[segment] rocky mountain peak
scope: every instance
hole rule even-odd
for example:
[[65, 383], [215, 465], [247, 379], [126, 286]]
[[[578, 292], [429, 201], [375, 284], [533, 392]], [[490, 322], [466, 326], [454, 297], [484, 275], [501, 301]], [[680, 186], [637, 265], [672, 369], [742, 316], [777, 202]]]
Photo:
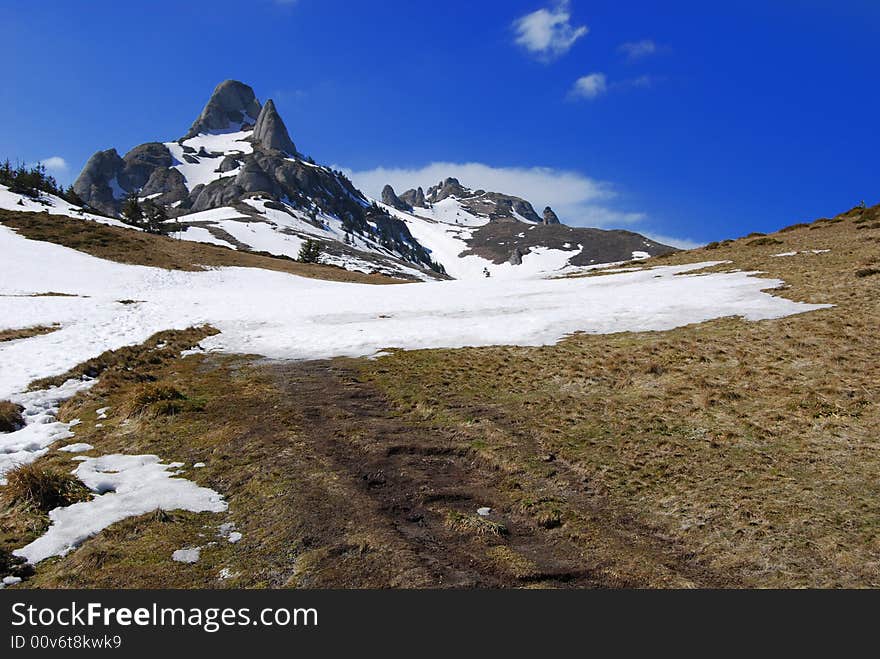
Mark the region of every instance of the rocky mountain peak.
[[455, 178], [449, 177], [442, 181], [436, 186], [429, 188], [427, 194], [427, 200], [433, 203], [435, 203], [452, 196], [460, 198], [470, 196], [471, 190], [462, 186], [459, 180]]
[[201, 133], [220, 132], [232, 129], [238, 130], [245, 125], [251, 124], [261, 115], [261, 107], [252, 88], [244, 83], [233, 80], [226, 80], [216, 87], [201, 113], [183, 139], [188, 139]]
[[424, 191], [421, 186], [416, 189], [410, 189], [400, 195], [399, 199], [405, 203], [412, 207], [426, 208], [427, 204]]
[[279, 151], [293, 156], [297, 154], [296, 148], [290, 137], [286, 127], [277, 110], [273, 101], [269, 99], [260, 111], [255, 124], [252, 137], [253, 142], [261, 145], [267, 149]]
[[385, 185], [382, 191], [381, 197], [383, 203], [396, 209], [407, 212], [411, 212], [413, 209], [411, 204], [405, 202], [398, 197], [391, 185]]
[[547, 206], [543, 212], [543, 225], [557, 225], [561, 224], [561, 223], [558, 217], [551, 207]]

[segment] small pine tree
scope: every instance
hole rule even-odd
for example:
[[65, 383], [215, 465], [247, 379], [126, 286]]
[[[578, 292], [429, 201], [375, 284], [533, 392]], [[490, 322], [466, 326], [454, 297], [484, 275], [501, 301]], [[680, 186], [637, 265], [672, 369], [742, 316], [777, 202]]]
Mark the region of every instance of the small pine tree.
[[167, 227], [164, 223], [168, 218], [167, 212], [165, 208], [149, 199], [146, 199], [142, 206], [143, 216], [143, 229], [149, 233], [158, 234], [163, 234], [167, 233]]
[[122, 221], [133, 226], [139, 227], [143, 226], [144, 214], [139, 202], [137, 192], [133, 191], [127, 197], [122, 208]]
[[84, 200], [77, 194], [72, 185], [64, 191], [62, 196], [64, 200], [73, 205], [81, 207], [85, 206]]
[[319, 263], [322, 251], [321, 244], [319, 241], [308, 239], [301, 247], [298, 257], [298, 261], [302, 263]]

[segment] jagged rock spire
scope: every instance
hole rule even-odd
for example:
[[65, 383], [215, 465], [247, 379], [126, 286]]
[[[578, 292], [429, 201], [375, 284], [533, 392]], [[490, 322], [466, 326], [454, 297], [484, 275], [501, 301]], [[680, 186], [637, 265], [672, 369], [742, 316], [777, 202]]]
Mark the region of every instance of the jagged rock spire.
[[387, 184], [383, 189], [381, 195], [383, 203], [396, 209], [399, 210], [408, 212], [413, 210], [411, 205], [401, 200], [396, 194], [392, 186]]
[[561, 223], [558, 217], [551, 207], [547, 206], [543, 212], [543, 225], [557, 225], [561, 224]]
[[399, 196], [399, 199], [412, 207], [426, 208], [426, 199], [422, 187], [418, 187], [417, 189], [410, 189]]
[[251, 87], [241, 82], [233, 80], [226, 80], [216, 87], [202, 112], [193, 124], [184, 139], [190, 138], [202, 133], [228, 130], [232, 128], [238, 129], [244, 124], [249, 124], [255, 121], [261, 112], [261, 107]]
[[253, 142], [261, 145], [265, 148], [280, 151], [290, 155], [297, 155], [297, 150], [289, 135], [286, 127], [277, 110], [273, 101], [269, 99], [260, 112], [255, 125], [252, 137]]

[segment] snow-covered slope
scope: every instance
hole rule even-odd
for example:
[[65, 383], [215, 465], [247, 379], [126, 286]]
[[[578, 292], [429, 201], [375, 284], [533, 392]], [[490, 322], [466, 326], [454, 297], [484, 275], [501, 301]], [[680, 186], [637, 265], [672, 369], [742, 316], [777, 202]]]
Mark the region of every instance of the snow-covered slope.
[[[252, 268], [221, 268], [198, 272], [173, 271], [108, 262], [58, 245], [25, 239], [6, 227], [0, 227], [0, 329], [58, 324], [61, 328], [49, 334], [0, 343], [0, 400], [25, 390], [33, 380], [59, 374], [104, 351], [142, 342], [155, 332], [209, 323], [222, 332], [202, 343], [208, 349], [281, 358], [315, 358], [368, 355], [387, 347], [424, 348], [509, 344], [544, 345], [575, 331], [599, 333], [666, 329], [726, 316], [740, 315], [753, 320], [779, 317], [823, 307], [798, 303], [762, 292], [782, 283], [743, 272], [685, 275], [708, 264], [656, 268], [589, 278], [508, 280], [491, 278], [391, 286], [379, 286], [322, 281]], [[69, 294], [65, 296], [33, 296], [50, 291]], [[119, 300], [137, 300], [123, 305]]]
[[43, 212], [53, 215], [60, 215], [93, 221], [112, 226], [132, 228], [117, 219], [87, 212], [80, 207], [73, 205], [58, 197], [47, 193], [41, 193], [36, 197], [11, 192], [8, 187], [0, 184], [0, 209], [13, 211], [34, 212]]

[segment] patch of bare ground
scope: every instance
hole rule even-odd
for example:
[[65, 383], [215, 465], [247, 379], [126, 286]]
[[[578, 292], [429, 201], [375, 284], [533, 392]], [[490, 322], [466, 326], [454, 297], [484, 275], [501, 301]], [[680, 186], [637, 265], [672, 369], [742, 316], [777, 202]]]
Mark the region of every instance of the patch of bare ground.
[[[101, 376], [96, 386], [62, 405], [61, 419], [81, 418], [74, 441], [94, 445], [93, 455], [114, 453], [151, 454], [205, 468], [187, 468], [183, 476], [222, 493], [231, 507], [228, 515], [175, 512], [147, 515], [116, 523], [65, 557], [46, 560], [23, 585], [31, 587], [603, 587], [649, 585], [727, 585], [730, 580], [711, 573], [694, 558], [628, 519], [619, 521], [600, 499], [583, 494], [582, 484], [570, 472], [545, 484], [544, 473], [533, 475], [483, 457], [470, 434], [398, 415], [384, 394], [359, 378], [358, 359], [300, 363], [267, 362], [241, 356], [195, 356], [179, 359], [178, 353], [210, 330], [193, 330], [160, 334], [144, 344], [109, 353], [63, 377], [89, 372]], [[0, 502], [0, 549], [9, 552], [35, 538], [48, 527], [46, 512]], [[71, 455], [54, 450], [35, 464], [42, 470], [67, 474], [74, 466]], [[172, 562], [171, 552], [185, 546], [203, 546], [202, 557], [194, 566]], [[219, 525], [230, 522], [244, 535], [240, 543], [231, 544], [218, 537]], [[589, 524], [571, 515], [559, 502], [582, 502], [588, 508]], [[96, 410], [110, 407], [98, 428]], [[486, 517], [476, 512], [483, 506], [492, 508]]]
[[399, 284], [405, 282], [382, 275], [353, 272], [336, 266], [300, 263], [290, 259], [235, 250], [226, 247], [181, 240], [100, 224], [96, 222], [41, 213], [0, 210], [0, 223], [13, 229], [26, 238], [54, 243], [104, 259], [121, 263], [158, 267], [175, 270], [198, 271], [211, 266], [234, 266], [266, 269], [316, 279], [374, 284]]
[[35, 326], [24, 328], [5, 329], [0, 331], [0, 342], [4, 342], [23, 339], [50, 333], [59, 330], [60, 326], [56, 325], [54, 326]]

